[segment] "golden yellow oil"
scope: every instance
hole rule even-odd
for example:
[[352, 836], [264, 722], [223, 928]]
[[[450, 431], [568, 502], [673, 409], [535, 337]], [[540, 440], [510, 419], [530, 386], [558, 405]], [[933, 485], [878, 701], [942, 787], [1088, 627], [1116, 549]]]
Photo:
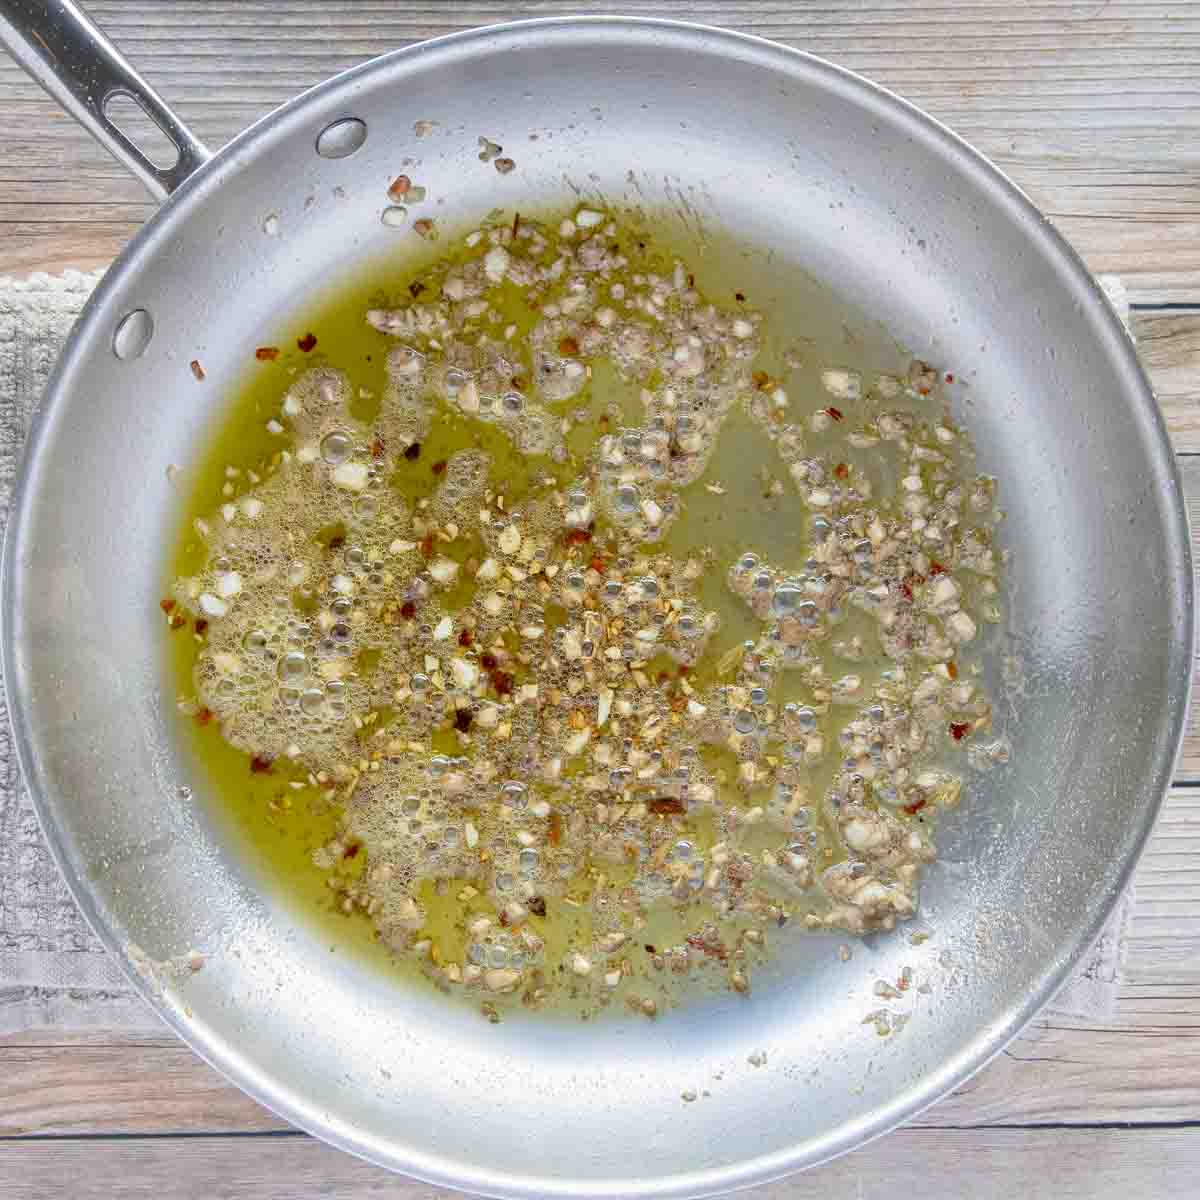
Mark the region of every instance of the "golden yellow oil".
[[[343, 370], [351, 382], [355, 418], [371, 423], [385, 391], [386, 355], [396, 342], [366, 323], [367, 309], [396, 305], [420, 288], [422, 272], [447, 256], [447, 244], [429, 245], [413, 235], [396, 254], [314, 302], [301, 321], [262, 331], [256, 342], [268, 352], [247, 363], [245, 381], [225, 405], [209, 439], [186, 469], [185, 513], [163, 583], [195, 573], [203, 564], [205, 548], [192, 523], [247, 487], [248, 472], [268, 471], [281, 441], [265, 427], [297, 374], [321, 364]], [[415, 976], [422, 967], [384, 951], [367, 917], [342, 913], [332, 874], [316, 866], [312, 854], [336, 833], [340, 815], [303, 776], [279, 762], [257, 772], [248, 756], [224, 743], [216, 722], [201, 714], [185, 716], [187, 742], [201, 777], [194, 791], [249, 859], [260, 885], [340, 952], [354, 953], [397, 975]], [[817, 380], [820, 367], [833, 363], [890, 372], [900, 369], [904, 356], [883, 331], [796, 269], [730, 237], [709, 233], [699, 241], [676, 221], [629, 216], [623, 236], [636, 270], [668, 268], [675, 255], [687, 262], [702, 293], [719, 306], [750, 304], [767, 312], [767, 334], [761, 368], [785, 380], [799, 418], [824, 404]], [[775, 497], [768, 486], [783, 470], [765, 435], [742, 411], [732, 412], [704, 477], [684, 492], [684, 512], [662, 547], [682, 559], [707, 547], [715, 565], [699, 582], [699, 602], [720, 614], [722, 626], [694, 680], [701, 687], [717, 678], [713, 665], [731, 648], [758, 634], [757, 623], [724, 584], [725, 567], [749, 548], [784, 565], [800, 565], [805, 555], [808, 522], [792, 488]], [[636, 391], [602, 361], [575, 406], [590, 414], [570, 432], [568, 464], [524, 456], [497, 427], [446, 412], [438, 414], [417, 458], [400, 464], [391, 483], [409, 501], [433, 493], [439, 464], [466, 447], [482, 448], [493, 458], [492, 487], [513, 504], [545, 475], [567, 484], [615, 413], [634, 424], [640, 407]], [[460, 880], [426, 884], [419, 899], [429, 916], [425, 930], [443, 961], [462, 961], [470, 917], [491, 907]], [[530, 923], [546, 941], [546, 962], [558, 963], [574, 938], [588, 936], [589, 902], [596, 888], [618, 890], [627, 880], [608, 865], [572, 882], [567, 894], [580, 902], [555, 905], [560, 918]], [[192, 675], [198, 639], [190, 623], [168, 634], [171, 671], [180, 699], [194, 697]], [[648, 946], [676, 943], [707, 916], [693, 908], [684, 916], [664, 906], [638, 937]], [[504, 317], [524, 332], [534, 318], [518, 289], [507, 285]], [[712, 814], [702, 814], [686, 832], [702, 851], [717, 839]], [[336, 868], [349, 876], [362, 871], [364, 854]], [[664, 979], [660, 989], [669, 1002], [679, 991], [678, 980]], [[466, 559], [476, 548], [460, 538], [454, 556]], [[453, 732], [447, 730], [444, 750], [457, 750]], [[567, 987], [565, 1009], [580, 1012]], [[470, 582], [464, 581], [460, 604], [470, 596]]]

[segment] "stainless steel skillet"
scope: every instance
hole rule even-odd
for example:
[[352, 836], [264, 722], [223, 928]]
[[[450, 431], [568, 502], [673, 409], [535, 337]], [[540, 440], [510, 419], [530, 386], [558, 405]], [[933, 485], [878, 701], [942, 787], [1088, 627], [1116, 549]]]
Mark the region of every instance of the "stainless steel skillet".
[[[389, 55], [339, 76], [269, 116], [211, 158], [69, 4], [0, 5], [0, 34], [41, 79], [166, 201], [105, 277], [67, 346], [41, 409], [8, 525], [3, 590], [3, 660], [19, 757], [50, 842], [81, 909], [168, 1022], [202, 1055], [266, 1105], [338, 1146], [428, 1180], [495, 1195], [697, 1195], [760, 1182], [852, 1148], [932, 1103], [986, 1061], [1048, 999], [1101, 925], [1132, 868], [1170, 776], [1183, 725], [1192, 648], [1192, 586], [1184, 515], [1169, 445], [1129, 340], [1079, 261], [1014, 187], [959, 140], [900, 100], [835, 67], [759, 40], [678, 24], [597, 18], [532, 22], [455, 36]], [[178, 502], [163, 468], [188, 461], [216, 417], [215, 398], [237, 383], [260, 330], [274, 328], [317, 287], [348, 276], [396, 237], [378, 220], [382, 191], [402, 157], [418, 158], [423, 182], [464, 222], [500, 204], [533, 209], [583, 189], [688, 209], [771, 250], [780, 285], [771, 320], [803, 323], [786, 298], [807, 271], [886, 324], [898, 341], [969, 376], [962, 412], [986, 468], [1006, 481], [1012, 700], [1005, 717], [1012, 762], [973, 780], [971, 805], [945, 828], [922, 902], [932, 941], [915, 948], [904, 935], [871, 939], [842, 964], [836, 937], [795, 944], [748, 998], [709, 999], [661, 1019], [560, 1026], [518, 1017], [496, 1026], [334, 955], [291, 911], [258, 888], [253, 866], [177, 788], [195, 774], [176, 736], [154, 609]], [[159, 171], [93, 115], [112, 89], [134, 94], [181, 148], [179, 164]], [[880, 1040], [862, 1018], [878, 1004], [872, 985], [910, 966], [927, 983], [902, 1034]], [[503, 190], [476, 159], [476, 135], [523, 148]], [[196, 947], [208, 961], [195, 975], [151, 968]], [[209, 374], [201, 393], [187, 366], [196, 357]], [[418, 140], [414, 122], [438, 122]]]

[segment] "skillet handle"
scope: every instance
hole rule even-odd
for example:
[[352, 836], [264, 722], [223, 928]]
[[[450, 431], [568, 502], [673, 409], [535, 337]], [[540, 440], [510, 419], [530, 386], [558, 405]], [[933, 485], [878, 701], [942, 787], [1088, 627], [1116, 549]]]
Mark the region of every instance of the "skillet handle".
[[[163, 200], [211, 156], [208, 150], [190, 131], [73, 0], [0, 0], [0, 39], [20, 64], [58, 103], [148, 188], [157, 200]], [[175, 147], [175, 162], [158, 166], [110, 118], [107, 107], [115, 97], [125, 97], [138, 105]]]

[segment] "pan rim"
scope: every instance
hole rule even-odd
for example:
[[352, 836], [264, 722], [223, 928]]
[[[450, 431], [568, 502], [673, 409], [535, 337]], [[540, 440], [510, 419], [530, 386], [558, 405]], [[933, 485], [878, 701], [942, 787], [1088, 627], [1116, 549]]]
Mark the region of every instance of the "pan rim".
[[[1177, 464], [1159, 411], [1128, 334], [1077, 253], [1046, 220], [1020, 188], [959, 136], [906, 100], [848, 69], [757, 36], [695, 23], [648, 18], [587, 16], [539, 18], [456, 32], [372, 58], [303, 92], [254, 123], [220, 150], [176, 191], [127, 244], [94, 291], [62, 351], [26, 442], [5, 532], [0, 601], [0, 667], [8, 684], [13, 747], [48, 846], [80, 911], [142, 997], [197, 1054], [265, 1107], [338, 1148], [427, 1182], [491, 1195], [596, 1196], [693, 1196], [752, 1186], [831, 1159], [882, 1135], [933, 1104], [988, 1063], [1048, 1001], [1099, 933], [1137, 864], [1173, 776], [1186, 724], [1195, 618], [1190, 544]], [[1005, 203], [1040, 252], [1054, 262], [1063, 285], [1074, 291], [1089, 318], [1098, 351], [1107, 354], [1144, 433], [1163, 514], [1163, 541], [1171, 555], [1168, 584], [1179, 609], [1172, 621], [1165, 690], [1171, 701], [1166, 754], [1144, 786], [1145, 802], [1099, 903], [1079, 931], [1070, 952], [1049, 962], [1022, 1000], [1009, 1006], [953, 1060], [859, 1122], [776, 1152], [711, 1169], [648, 1179], [614, 1179], [580, 1185], [559, 1179], [489, 1171], [409, 1146], [330, 1128], [311, 1099], [278, 1086], [257, 1071], [231, 1040], [191, 1026], [135, 971], [116, 929], [105, 921], [73, 857], [72, 841], [56, 820], [54, 800], [39, 785], [38, 732], [30, 726], [24, 690], [19, 686], [14, 638], [15, 585], [39, 462], [85, 343], [98, 333], [99, 319], [148, 244], [225, 183], [241, 156], [263, 146], [316, 105], [350, 93], [356, 84], [403, 64], [428, 66], [431, 55], [501, 51], [534, 35], [567, 36], [581, 33], [634, 40], [656, 35], [696, 51], [749, 58], [790, 77], [807, 79], [841, 93], [849, 102], [875, 109], [936, 149], [967, 177]]]

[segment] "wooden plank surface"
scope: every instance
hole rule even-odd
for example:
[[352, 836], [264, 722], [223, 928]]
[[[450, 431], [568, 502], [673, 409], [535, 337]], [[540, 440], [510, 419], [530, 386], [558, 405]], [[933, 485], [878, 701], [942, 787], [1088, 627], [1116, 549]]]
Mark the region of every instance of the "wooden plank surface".
[[[1139, 355], [1160, 404], [1176, 451], [1188, 454], [1200, 453], [1200, 312], [1143, 311], [1131, 313], [1131, 327], [1137, 340]], [[1195, 287], [1200, 296], [1200, 273]]]
[[[849, 1156], [782, 1181], [736, 1194], [746, 1200], [890, 1200], [911, 1195], [997, 1200], [1034, 1197], [1074, 1200], [1120, 1197], [1124, 1200], [1184, 1200], [1195, 1196], [1195, 1180], [1200, 1177], [1200, 1137], [1190, 1128], [1147, 1128], [1138, 1130], [901, 1130]], [[462, 1194], [403, 1180], [304, 1137], [267, 1135], [259, 1138], [131, 1139], [99, 1143], [70, 1139], [0, 1144], [0, 1200], [206, 1200], [366, 1200], [454, 1200]], [[946, 1181], [962, 1180], [962, 1190], [947, 1189]]]
[[[1186, 0], [1049, 0], [1016, 6], [1004, 0], [966, 5], [944, 0], [822, 0], [818, 3], [735, 0], [713, 3], [624, 1], [619, 8], [636, 15], [685, 17], [761, 34], [830, 58], [902, 93], [972, 141], [1023, 186], [1098, 272], [1121, 272], [1135, 301], [1196, 301], [1200, 253], [1200, 8]], [[395, 3], [385, 0], [214, 1], [96, 0], [88, 9], [208, 144], [218, 146], [265, 112], [337, 71], [426, 36], [511, 18], [606, 10], [607, 0], [553, 0], [549, 2]], [[0, 64], [0, 107], [5, 135], [0, 141], [0, 270], [100, 266], [110, 259], [152, 208], [139, 187], [7, 61]]]
[[[1190, 306], [1184, 311], [1135, 311], [1133, 328], [1178, 452], [1194, 530], [1200, 525], [1200, 442], [1200, 5], [1182, 0], [1048, 0], [1018, 7], [1001, 0], [734, 0], [705, 3], [622, 1], [623, 11], [729, 25], [814, 51], [892, 87], [965, 135], [1023, 186], [1098, 272], [1120, 272], [1136, 305]], [[890, 1197], [914, 1188], [939, 1199], [1032, 1195], [1065, 1200], [1194, 1196], [1200, 1176], [1200, 787], [1174, 790], [1138, 871], [1116, 1009], [1109, 1021], [1039, 1020], [979, 1076], [902, 1131], [798, 1179], [747, 1194], [761, 1200], [816, 1196]], [[394, 1178], [288, 1131], [169, 1037], [45, 1031], [0, 1039], [0, 1200], [216, 1197], [280, 1200], [379, 1196], [427, 1200], [450, 1194]], [[398, 3], [386, 0], [97, 0], [88, 9], [209, 144], [215, 146], [294, 93], [349, 65], [426, 36], [497, 20], [606, 9], [605, 1]], [[0, 275], [106, 264], [153, 208], [138, 186], [5, 59], [0, 70]], [[1178, 778], [1200, 782], [1200, 721], [1192, 717]]]

